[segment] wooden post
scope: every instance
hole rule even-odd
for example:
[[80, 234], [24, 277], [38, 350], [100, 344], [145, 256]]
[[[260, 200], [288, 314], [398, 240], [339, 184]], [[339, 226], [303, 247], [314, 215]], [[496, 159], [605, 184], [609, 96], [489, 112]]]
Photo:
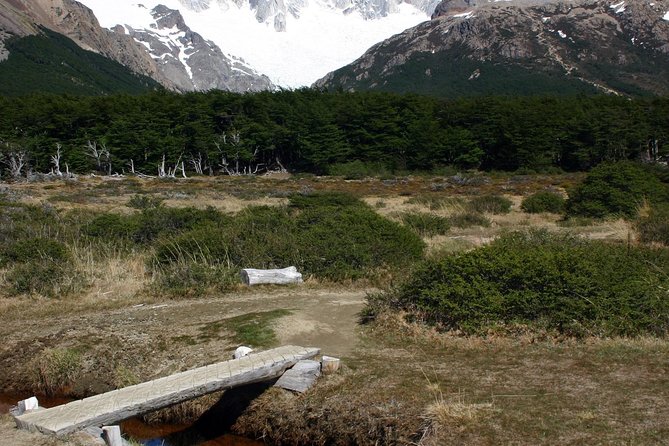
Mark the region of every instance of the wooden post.
[[120, 426], [116, 425], [111, 426], [103, 426], [103, 437], [107, 445], [108, 446], [124, 446], [124, 442], [122, 438], [121, 433]]
[[340, 365], [340, 359], [324, 355], [322, 356], [321, 365], [322, 363], [321, 369], [323, 374], [330, 374], [335, 372], [339, 369]]
[[22, 415], [26, 412], [35, 410], [39, 408], [38, 398], [32, 397], [18, 402], [18, 415]]

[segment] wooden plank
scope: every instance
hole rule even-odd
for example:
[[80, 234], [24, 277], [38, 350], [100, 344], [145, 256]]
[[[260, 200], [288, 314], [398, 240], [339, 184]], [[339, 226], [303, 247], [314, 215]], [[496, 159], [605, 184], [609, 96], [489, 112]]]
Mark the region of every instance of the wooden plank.
[[240, 358], [184, 372], [77, 401], [64, 405], [16, 416], [15, 421], [19, 428], [50, 434], [63, 435], [92, 426], [114, 425], [123, 420], [185, 401], [210, 393], [279, 377], [289, 368], [301, 360], [315, 357], [320, 349], [295, 346], [284, 346], [275, 349], [251, 354]]

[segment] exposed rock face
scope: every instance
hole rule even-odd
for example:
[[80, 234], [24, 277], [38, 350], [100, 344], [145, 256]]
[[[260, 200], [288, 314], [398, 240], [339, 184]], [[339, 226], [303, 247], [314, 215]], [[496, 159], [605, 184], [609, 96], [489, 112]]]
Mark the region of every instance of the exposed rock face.
[[[271, 81], [265, 76], [260, 75], [241, 60], [224, 54], [218, 46], [194, 32], [188, 27], [179, 11], [160, 5], [150, 11], [155, 22], [150, 29], [134, 29], [130, 27], [117, 26], [115, 30], [117, 34], [127, 34], [136, 41], [141, 43], [149, 52], [163, 77], [167, 78], [183, 91], [219, 89], [239, 92], [267, 90], [273, 88]], [[199, 1], [198, 4], [201, 8], [206, 2]]]
[[[240, 8], [249, 7], [255, 12], [256, 19], [261, 23], [266, 23], [273, 26], [279, 32], [286, 31], [290, 17], [299, 18], [302, 10], [309, 5], [309, 0], [180, 0], [181, 4], [186, 8], [199, 12], [207, 9], [216, 4], [224, 8], [236, 7]], [[396, 13], [401, 3], [408, 3], [430, 15], [440, 0], [323, 0], [325, 4], [332, 9], [339, 10], [345, 15], [357, 11], [365, 18], [370, 20], [388, 16], [389, 14]]]
[[[405, 78], [410, 76], [418, 91], [440, 93], [434, 90], [440, 88], [447, 91], [456, 84], [461, 92], [468, 89], [473, 93], [488, 92], [496, 82], [527, 79], [549, 79], [553, 88], [585, 88], [618, 93], [669, 93], [669, 20], [669, 0], [627, 0], [623, 1], [579, 0], [569, 2], [523, 1], [491, 3], [474, 0], [446, 0], [436, 8], [432, 21], [421, 24], [374, 46], [356, 61], [316, 82], [317, 87], [343, 87], [349, 89], [363, 89], [410, 90]], [[510, 92], [522, 91], [521, 85], [515, 85]], [[498, 85], [500, 92], [506, 92], [503, 85]]]
[[[137, 73], [149, 76], [168, 88], [175, 88], [174, 84], [168, 79], [162, 75], [157, 66], [146, 50], [129, 36], [112, 32], [102, 28], [91, 10], [83, 5], [73, 0], [6, 0], [0, 4], [0, 40], [12, 36], [22, 36], [38, 33], [38, 26], [42, 26], [67, 36], [73, 40], [84, 49], [96, 52], [120, 63]], [[0, 60], [2, 52], [0, 48]]]

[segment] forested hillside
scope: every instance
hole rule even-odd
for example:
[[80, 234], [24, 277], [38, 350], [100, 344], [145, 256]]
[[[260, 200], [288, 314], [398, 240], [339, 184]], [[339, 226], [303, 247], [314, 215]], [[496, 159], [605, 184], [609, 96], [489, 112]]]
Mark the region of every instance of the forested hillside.
[[0, 94], [13, 96], [41, 92], [84, 95], [99, 95], [119, 93], [138, 94], [161, 88], [159, 84], [150, 78], [136, 74], [119, 63], [93, 52], [84, 50], [67, 37], [42, 27], [41, 34], [9, 39], [6, 44], [10, 54], [8, 59], [0, 64]]
[[120, 95], [107, 97], [35, 96], [0, 99], [0, 137], [4, 159], [2, 175], [6, 177], [11, 156], [25, 152], [29, 168], [37, 172], [48, 172], [58, 144], [62, 145], [60, 165], [77, 172], [127, 172], [134, 167], [135, 171], [155, 175], [164, 158], [166, 170], [182, 165], [188, 171], [206, 174], [258, 172], [283, 166], [292, 171], [328, 173], [345, 166], [358, 165], [386, 171], [428, 170], [444, 166], [513, 171], [586, 170], [605, 160], [656, 158], [667, 153], [669, 138], [669, 99], [657, 98], [633, 99], [605, 96], [507, 98], [503, 97], [473, 98], [446, 101], [427, 97], [381, 93], [327, 93], [307, 89], [272, 93], [242, 94], [215, 92], [180, 95], [156, 92], [141, 96]]

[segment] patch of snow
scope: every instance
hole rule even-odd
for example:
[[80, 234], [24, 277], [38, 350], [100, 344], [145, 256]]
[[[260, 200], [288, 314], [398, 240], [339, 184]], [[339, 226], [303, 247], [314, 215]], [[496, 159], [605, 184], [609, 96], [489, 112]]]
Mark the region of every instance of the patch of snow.
[[550, 17], [542, 17], [542, 19], [541, 19], [543, 23], [547, 23], [550, 19]]
[[341, 10], [331, 7], [325, 0], [313, 0], [300, 10], [300, 18], [287, 22], [286, 32], [275, 32], [273, 24], [259, 23], [248, 0], [224, 2], [211, 2], [208, 9], [198, 12], [183, 7], [180, 0], [81, 0], [83, 4], [92, 9], [102, 26], [111, 28], [119, 24], [128, 25], [136, 29], [149, 29], [149, 24], [155, 23], [149, 11], [159, 4], [180, 10], [187, 25], [193, 30], [220, 47], [223, 52], [240, 56], [257, 71], [266, 75], [278, 86], [293, 88], [311, 85], [314, 81], [360, 57], [371, 46], [420, 23], [429, 20], [429, 16], [415, 7], [406, 3], [398, 4], [398, 12], [378, 19], [366, 20], [357, 10], [345, 15]]
[[617, 14], [621, 13], [625, 11], [625, 1], [623, 1], [616, 4], [610, 5], [610, 8], [615, 10], [613, 11]]
[[463, 18], [467, 19], [472, 17], [473, 15], [473, 11], [469, 11], [467, 12], [453, 15], [452, 17], [457, 18]]
[[663, 20], [668, 21], [669, 21], [669, 11], [667, 11], [663, 17]]
[[559, 30], [557, 32], [559, 36], [563, 39], [567, 37], [567, 36], [563, 31]]

